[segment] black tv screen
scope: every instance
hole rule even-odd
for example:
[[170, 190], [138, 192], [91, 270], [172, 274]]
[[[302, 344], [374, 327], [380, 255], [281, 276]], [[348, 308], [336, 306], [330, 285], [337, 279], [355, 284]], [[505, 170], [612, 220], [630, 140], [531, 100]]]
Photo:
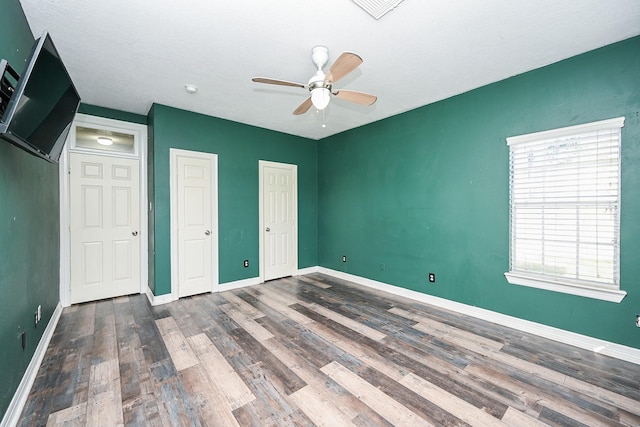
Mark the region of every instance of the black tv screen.
[[[46, 31], [35, 43], [24, 72], [19, 78], [4, 111], [0, 125], [0, 136], [23, 149], [50, 162], [57, 163], [80, 102], [80, 97], [49, 35]], [[7, 82], [6, 73], [6, 69], [2, 77]]]

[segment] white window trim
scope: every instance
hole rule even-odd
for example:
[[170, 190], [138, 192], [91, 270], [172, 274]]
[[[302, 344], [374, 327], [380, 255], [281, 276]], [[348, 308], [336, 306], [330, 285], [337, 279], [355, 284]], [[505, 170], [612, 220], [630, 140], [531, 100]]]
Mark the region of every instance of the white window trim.
[[590, 287], [582, 285], [565, 283], [549, 280], [544, 280], [538, 277], [529, 276], [520, 272], [505, 272], [504, 274], [509, 284], [511, 284], [536, 288], [580, 296], [596, 299], [619, 303], [628, 294], [624, 291], [619, 289], [609, 289], [602, 287]]
[[[597, 286], [589, 286], [585, 284], [572, 283], [561, 279], [551, 278], [546, 278], [533, 274], [530, 275], [525, 272], [517, 271], [510, 271], [504, 273], [508, 283], [516, 285], [524, 286], [547, 290], [619, 303], [628, 293], [616, 287]], [[580, 133], [587, 132], [598, 129], [621, 127], [623, 128], [625, 117], [616, 118], [562, 128], [516, 136], [507, 138], [507, 145], [511, 145], [521, 143], [545, 139], [552, 137], [560, 137]]]

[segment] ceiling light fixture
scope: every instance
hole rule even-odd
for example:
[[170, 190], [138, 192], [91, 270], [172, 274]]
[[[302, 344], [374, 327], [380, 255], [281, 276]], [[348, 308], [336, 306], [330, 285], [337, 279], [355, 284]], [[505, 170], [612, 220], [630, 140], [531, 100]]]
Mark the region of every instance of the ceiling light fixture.
[[321, 110], [325, 109], [328, 105], [330, 100], [330, 90], [324, 87], [319, 87], [311, 90], [311, 99], [312, 103], [316, 109]]
[[198, 90], [197, 86], [190, 84], [185, 84], [185, 90], [190, 94], [195, 94]]
[[98, 137], [97, 140], [98, 143], [105, 146], [109, 146], [113, 144], [113, 140], [111, 138], [105, 137]]

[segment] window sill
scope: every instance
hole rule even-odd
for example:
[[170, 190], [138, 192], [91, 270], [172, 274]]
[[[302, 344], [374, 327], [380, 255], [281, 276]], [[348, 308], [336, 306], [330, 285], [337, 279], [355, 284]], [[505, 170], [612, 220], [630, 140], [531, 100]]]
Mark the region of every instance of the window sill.
[[525, 286], [559, 292], [618, 303], [621, 302], [627, 293], [621, 290], [592, 287], [560, 282], [545, 280], [538, 277], [530, 276], [519, 273], [511, 272], [505, 272], [505, 277], [510, 284]]

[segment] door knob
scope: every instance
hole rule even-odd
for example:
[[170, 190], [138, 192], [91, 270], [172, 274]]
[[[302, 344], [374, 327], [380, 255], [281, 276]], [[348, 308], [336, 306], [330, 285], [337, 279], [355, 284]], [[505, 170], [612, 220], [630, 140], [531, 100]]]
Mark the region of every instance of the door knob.
[[266, 232], [270, 232], [270, 228], [268, 226], [266, 229]]
[[132, 234], [133, 236], [137, 236], [138, 235], [138, 231], [133, 231]]
[[211, 234], [210, 230], [206, 230], [205, 233], [205, 235], [209, 236]]

